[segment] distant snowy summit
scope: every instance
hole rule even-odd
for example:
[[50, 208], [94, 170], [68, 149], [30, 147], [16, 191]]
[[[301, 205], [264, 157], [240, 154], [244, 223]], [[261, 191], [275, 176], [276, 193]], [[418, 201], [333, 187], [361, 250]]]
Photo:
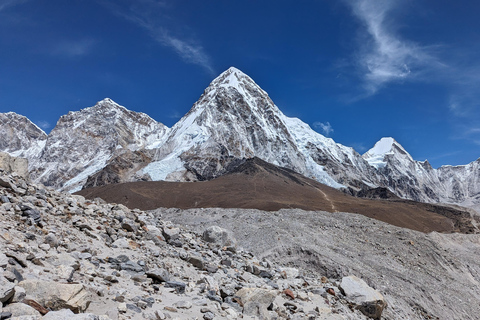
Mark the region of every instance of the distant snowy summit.
[[[92, 107], [69, 113], [61, 117], [56, 126], [48, 136], [26, 118], [12, 113], [0, 114], [1, 130], [13, 138], [1, 141], [0, 150], [29, 158], [31, 175], [37, 181], [61, 190], [74, 191], [87, 187], [119, 182], [144, 180], [192, 181], [213, 179], [229, 171], [240, 159], [257, 157], [273, 164], [288, 168], [335, 188], [343, 188], [353, 195], [363, 189], [384, 187], [404, 198], [427, 202], [442, 202], [462, 204], [474, 207], [480, 203], [480, 186], [475, 177], [480, 173], [479, 160], [465, 166], [433, 168], [426, 162], [415, 161], [401, 145], [392, 138], [382, 138], [375, 146], [362, 156], [353, 149], [336, 143], [313, 130], [299, 119], [286, 117], [278, 108], [263, 89], [248, 76], [232, 66], [213, 80], [187, 114], [170, 129], [143, 113], [133, 112], [107, 98]], [[10, 132], [18, 133], [16, 140]]]

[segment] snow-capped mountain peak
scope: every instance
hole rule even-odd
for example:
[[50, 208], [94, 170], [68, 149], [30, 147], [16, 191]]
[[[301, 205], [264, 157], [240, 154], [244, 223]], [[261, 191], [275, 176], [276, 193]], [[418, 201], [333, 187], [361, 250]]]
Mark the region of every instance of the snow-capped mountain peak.
[[14, 112], [9, 112], [5, 113], [0, 113], [0, 150], [9, 153], [11, 156], [29, 158], [29, 167], [31, 167], [31, 160], [38, 157], [45, 145], [47, 137], [45, 132], [27, 118]]
[[406, 160], [413, 161], [413, 159], [409, 153], [392, 137], [384, 137], [379, 140], [372, 148], [363, 155], [363, 158], [372, 166], [376, 168], [383, 168], [387, 163], [387, 157], [397, 156], [402, 158], [406, 158]]

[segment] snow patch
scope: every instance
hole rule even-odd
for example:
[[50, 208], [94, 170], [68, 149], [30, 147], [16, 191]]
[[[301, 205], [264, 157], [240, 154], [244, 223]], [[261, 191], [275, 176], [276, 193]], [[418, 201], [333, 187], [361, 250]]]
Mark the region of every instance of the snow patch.
[[153, 181], [161, 181], [165, 180], [167, 176], [171, 173], [185, 169], [181, 160], [177, 154], [173, 154], [159, 161], [152, 162], [142, 169], [143, 174], [149, 174]]

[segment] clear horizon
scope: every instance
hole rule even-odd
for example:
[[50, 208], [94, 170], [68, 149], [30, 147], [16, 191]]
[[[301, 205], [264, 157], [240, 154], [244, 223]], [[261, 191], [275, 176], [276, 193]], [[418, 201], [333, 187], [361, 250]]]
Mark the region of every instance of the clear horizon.
[[231, 65], [243, 71], [268, 93], [274, 102], [287, 116], [300, 118], [318, 132], [362, 154], [383, 137], [394, 137], [417, 161], [427, 160], [436, 168], [442, 165], [464, 165], [480, 158], [480, 57], [480, 22], [477, 17], [480, 4], [443, 1], [342, 1], [334, 3], [307, 1], [301, 5], [292, 1], [197, 2], [193, 1], [116, 1], [4, 0], [0, 5], [0, 112], [12, 111], [25, 116], [49, 133], [61, 115], [88, 107], [107, 97], [133, 111], [143, 112], [170, 127], [186, 114], [212, 80]]

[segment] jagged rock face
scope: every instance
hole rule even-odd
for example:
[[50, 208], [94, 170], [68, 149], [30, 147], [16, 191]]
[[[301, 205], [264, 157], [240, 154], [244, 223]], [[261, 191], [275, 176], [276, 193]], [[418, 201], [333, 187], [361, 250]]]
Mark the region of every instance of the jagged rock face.
[[147, 181], [151, 180], [148, 175], [140, 176], [135, 175], [139, 170], [142, 167], [151, 162], [151, 154], [146, 150], [133, 151], [126, 149], [121, 149], [118, 155], [113, 157], [103, 169], [89, 176], [86, 182], [83, 186], [83, 188], [90, 188], [109, 184], [126, 182], [131, 181]]
[[457, 203], [474, 208], [480, 211], [480, 159], [477, 160], [469, 164], [461, 166], [443, 166], [437, 169], [439, 180], [442, 184], [442, 191], [444, 191], [443, 196], [450, 202]]
[[117, 149], [137, 150], [142, 148], [147, 144], [162, 137], [166, 130], [164, 125], [155, 121], [145, 114], [128, 110], [109, 99], [104, 99], [93, 107], [84, 109], [77, 112], [71, 112], [61, 117], [56, 126], [48, 136], [47, 141], [40, 158], [33, 163], [32, 175], [38, 182], [60, 189], [72, 191], [80, 189], [88, 176], [93, 174], [107, 165]]
[[24, 116], [19, 115], [13, 112], [9, 112], [7, 113], [0, 113], [0, 136], [2, 137], [0, 140], [0, 150], [6, 152], [15, 157], [19, 157], [31, 159], [38, 156], [45, 145], [47, 137], [46, 133]]
[[480, 165], [480, 159], [464, 166], [444, 166], [437, 169], [432, 168], [428, 161], [415, 161], [405, 149], [396, 141], [392, 138], [382, 138], [373, 148], [362, 156], [376, 169], [377, 173], [380, 177], [380, 185], [386, 187], [400, 197], [423, 202], [441, 202], [459, 204], [476, 208], [480, 202]]

